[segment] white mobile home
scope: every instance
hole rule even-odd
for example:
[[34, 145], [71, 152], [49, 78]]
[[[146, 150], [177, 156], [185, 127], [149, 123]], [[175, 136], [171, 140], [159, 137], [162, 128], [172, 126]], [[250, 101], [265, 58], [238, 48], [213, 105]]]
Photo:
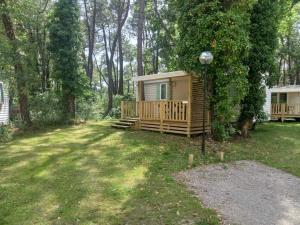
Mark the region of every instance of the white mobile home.
[[8, 90], [8, 86], [4, 83], [0, 81], [0, 124], [7, 124], [9, 121], [9, 101]]
[[267, 90], [267, 97], [265, 107], [265, 112], [269, 115], [271, 119], [279, 119], [283, 120], [287, 118], [292, 118], [298, 120], [300, 120], [300, 86], [296, 85], [289, 85], [291, 86], [274, 87], [270, 89]]

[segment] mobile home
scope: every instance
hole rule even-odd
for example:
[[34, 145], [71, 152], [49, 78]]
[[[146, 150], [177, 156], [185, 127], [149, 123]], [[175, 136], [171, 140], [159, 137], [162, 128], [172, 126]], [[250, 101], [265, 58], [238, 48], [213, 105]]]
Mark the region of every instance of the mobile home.
[[0, 81], [0, 124], [7, 124], [9, 121], [9, 103], [8, 90], [8, 86], [4, 84], [6, 83]]
[[283, 121], [283, 120], [288, 119], [293, 119], [300, 120], [300, 86], [298, 85], [289, 85], [291, 86], [274, 87], [270, 89], [267, 90], [267, 97], [265, 107], [265, 112], [269, 115], [271, 119], [279, 119]]
[[[201, 134], [203, 131], [203, 85], [202, 81], [196, 76], [183, 71], [175, 71], [177, 72], [164, 73], [135, 77], [134, 79], [136, 90], [136, 101], [123, 101], [121, 104], [121, 120], [112, 126], [114, 127], [121, 128], [135, 127], [137, 129], [182, 134], [189, 136], [196, 134]], [[210, 132], [211, 123], [208, 109], [205, 114], [205, 131]]]

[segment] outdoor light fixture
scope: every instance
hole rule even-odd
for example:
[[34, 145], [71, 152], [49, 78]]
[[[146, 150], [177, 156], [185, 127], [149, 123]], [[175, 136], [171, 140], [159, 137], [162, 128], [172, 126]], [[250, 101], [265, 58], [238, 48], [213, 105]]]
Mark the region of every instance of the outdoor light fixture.
[[205, 155], [205, 144], [206, 128], [205, 130], [206, 122], [206, 106], [207, 90], [206, 85], [207, 87], [207, 75], [208, 65], [212, 63], [213, 61], [213, 54], [209, 51], [203, 51], [199, 57], [199, 60], [202, 65], [204, 65], [205, 69], [204, 73], [203, 82], [204, 95], [203, 104], [203, 120], [202, 139], [202, 147], [201, 151], [202, 155]]
[[204, 53], [203, 51], [199, 57], [199, 60], [201, 64], [206, 65], [207, 65], [211, 64], [214, 58], [213, 57], [212, 53], [209, 51], [205, 51]]

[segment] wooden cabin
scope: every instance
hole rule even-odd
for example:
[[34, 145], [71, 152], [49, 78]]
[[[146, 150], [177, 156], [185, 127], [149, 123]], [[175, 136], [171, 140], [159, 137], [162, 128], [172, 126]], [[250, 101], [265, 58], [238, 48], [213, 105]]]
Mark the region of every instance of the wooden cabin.
[[8, 89], [6, 84], [5, 86], [5, 83], [0, 81], [0, 124], [8, 124], [9, 120], [9, 104]]
[[300, 120], [300, 86], [294, 85], [290, 85], [292, 86], [275, 87], [267, 90], [266, 109], [266, 113], [270, 115], [270, 119], [282, 120], [282, 121], [286, 119], [293, 119]]
[[[155, 131], [169, 133], [183, 134], [189, 136], [203, 133], [203, 85], [201, 80], [196, 76], [183, 71], [178, 71], [174, 72], [164, 73], [135, 77], [133, 80], [135, 84], [136, 101], [122, 101], [121, 106], [121, 120], [112, 126], [114, 127], [119, 128], [125, 128], [132, 127], [136, 129]], [[206, 115], [206, 132], [210, 132], [211, 126], [209, 113], [207, 110]]]

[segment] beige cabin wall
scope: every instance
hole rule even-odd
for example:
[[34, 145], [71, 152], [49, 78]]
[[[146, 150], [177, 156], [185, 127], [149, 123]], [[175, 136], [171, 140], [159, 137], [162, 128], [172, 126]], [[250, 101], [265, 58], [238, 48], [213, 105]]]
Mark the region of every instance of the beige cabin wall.
[[287, 96], [287, 104], [291, 104], [292, 105], [296, 104], [300, 104], [300, 93], [288, 93]]
[[171, 82], [171, 88], [172, 88], [171, 92], [172, 100], [180, 100], [187, 101], [189, 96], [189, 89], [188, 76], [184, 76], [186, 77], [180, 77], [172, 78]]

